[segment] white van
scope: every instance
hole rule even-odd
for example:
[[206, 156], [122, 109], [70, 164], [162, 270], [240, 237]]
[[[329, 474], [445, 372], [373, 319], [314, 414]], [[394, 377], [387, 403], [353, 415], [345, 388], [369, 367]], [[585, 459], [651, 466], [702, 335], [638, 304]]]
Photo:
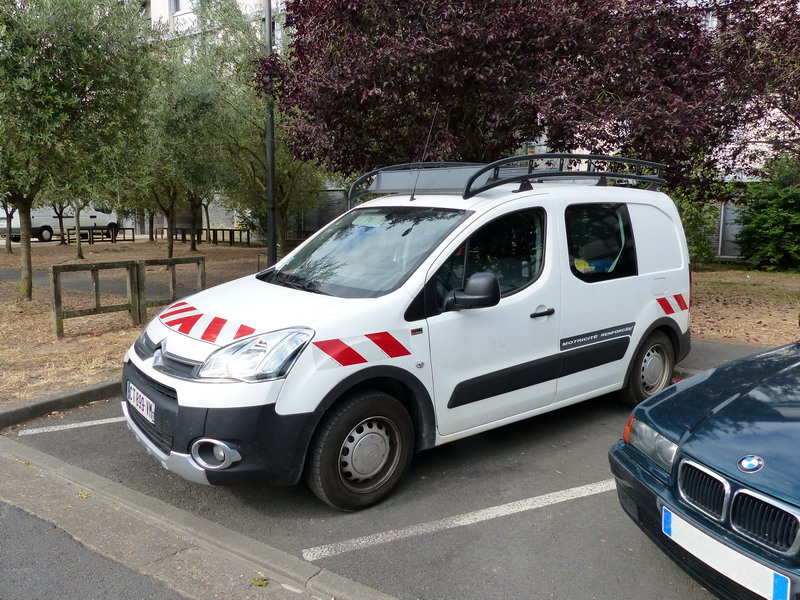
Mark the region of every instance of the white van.
[[[92, 230], [102, 230], [104, 235], [114, 237], [119, 227], [116, 215], [108, 208], [98, 205], [91, 205], [80, 212], [81, 231]], [[49, 242], [54, 234], [60, 234], [59, 221], [56, 212], [50, 207], [31, 209], [31, 237], [43, 242]], [[11, 234], [12, 238], [18, 240], [20, 235], [20, 226], [19, 211], [15, 211], [12, 220]], [[72, 210], [68, 208], [63, 217], [64, 230], [75, 229], [75, 218]], [[4, 214], [0, 214], [0, 235], [6, 235], [7, 222]]]
[[122, 406], [130, 428], [163, 466], [194, 482], [209, 484], [261, 483], [289, 486], [304, 478], [320, 499], [341, 510], [355, 510], [380, 501], [395, 487], [416, 452], [617, 390], [632, 405], [670, 385], [674, 363], [689, 352], [690, 277], [686, 242], [674, 202], [654, 188], [662, 182], [660, 164], [600, 156], [551, 154], [508, 158], [488, 165], [427, 164], [390, 167], [364, 175], [351, 189], [351, 198], [384, 193], [342, 215], [272, 268], [198, 293], [170, 306], [153, 319], [124, 358]]

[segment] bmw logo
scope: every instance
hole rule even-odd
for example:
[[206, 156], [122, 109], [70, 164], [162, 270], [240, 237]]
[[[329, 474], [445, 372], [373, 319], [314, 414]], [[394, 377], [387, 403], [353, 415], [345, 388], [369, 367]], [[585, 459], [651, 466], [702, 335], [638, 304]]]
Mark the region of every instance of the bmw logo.
[[764, 465], [764, 461], [761, 457], [753, 455], [748, 455], [743, 457], [738, 461], [737, 466], [739, 470], [745, 473], [754, 473], [760, 471]]

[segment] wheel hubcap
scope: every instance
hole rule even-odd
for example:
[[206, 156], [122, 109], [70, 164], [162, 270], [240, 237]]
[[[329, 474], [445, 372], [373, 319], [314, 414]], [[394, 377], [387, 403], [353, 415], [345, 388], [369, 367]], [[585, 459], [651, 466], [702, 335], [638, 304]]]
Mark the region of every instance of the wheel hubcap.
[[658, 391], [664, 387], [665, 379], [667, 375], [665, 366], [666, 362], [665, 356], [658, 346], [654, 346], [648, 350], [643, 360], [641, 376], [643, 389], [649, 395]]
[[344, 441], [340, 451], [340, 474], [345, 485], [353, 491], [367, 492], [381, 485], [395, 470], [399, 455], [396, 444], [392, 441], [400, 438], [395, 424], [387, 419], [373, 417], [363, 421], [353, 428]]

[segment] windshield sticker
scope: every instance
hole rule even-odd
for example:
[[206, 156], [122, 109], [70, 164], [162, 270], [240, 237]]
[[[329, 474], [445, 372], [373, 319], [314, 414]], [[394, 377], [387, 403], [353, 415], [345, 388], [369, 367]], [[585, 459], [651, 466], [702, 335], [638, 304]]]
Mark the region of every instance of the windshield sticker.
[[318, 367], [349, 366], [371, 362], [375, 362], [412, 355], [406, 346], [398, 337], [405, 336], [405, 332], [380, 332], [348, 338], [346, 340], [338, 339], [316, 341], [312, 344], [320, 351], [316, 353]]
[[225, 345], [240, 338], [253, 334], [256, 330], [252, 327], [214, 316], [205, 314], [185, 302], [179, 302], [172, 305], [159, 315], [160, 322], [171, 329], [188, 337], [219, 345]]
[[616, 338], [625, 337], [631, 337], [635, 324], [634, 322], [588, 333], [568, 338], [560, 340], [560, 350], [563, 351]]

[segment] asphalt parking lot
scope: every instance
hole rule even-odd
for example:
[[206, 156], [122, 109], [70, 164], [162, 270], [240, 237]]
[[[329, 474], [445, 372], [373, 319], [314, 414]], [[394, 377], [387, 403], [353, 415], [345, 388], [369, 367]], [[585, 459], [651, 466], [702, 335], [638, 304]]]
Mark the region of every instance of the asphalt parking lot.
[[[36, 419], [5, 433], [12, 454], [48, 457], [64, 462], [71, 484], [98, 496], [105, 494], [142, 516], [140, 527], [126, 527], [128, 546], [135, 557], [140, 535], [146, 539], [153, 520], [203, 538], [208, 548], [234, 554], [256, 566], [283, 561], [289, 565], [276, 570], [290, 584], [316, 592], [315, 597], [374, 598], [382, 594], [402, 599], [583, 598], [634, 599], [702, 599], [712, 597], [648, 541], [619, 508], [606, 457], [607, 449], [619, 438], [629, 410], [608, 396], [437, 448], [416, 456], [407, 477], [393, 496], [376, 507], [357, 513], [340, 513], [320, 503], [306, 488], [216, 488], [194, 485], [162, 469], [126, 429], [116, 397], [65, 413], [59, 418]], [[322, 573], [314, 588], [305, 573]], [[208, 573], [208, 579], [227, 577], [225, 573]], [[324, 586], [325, 576], [335, 580], [337, 585]]]

